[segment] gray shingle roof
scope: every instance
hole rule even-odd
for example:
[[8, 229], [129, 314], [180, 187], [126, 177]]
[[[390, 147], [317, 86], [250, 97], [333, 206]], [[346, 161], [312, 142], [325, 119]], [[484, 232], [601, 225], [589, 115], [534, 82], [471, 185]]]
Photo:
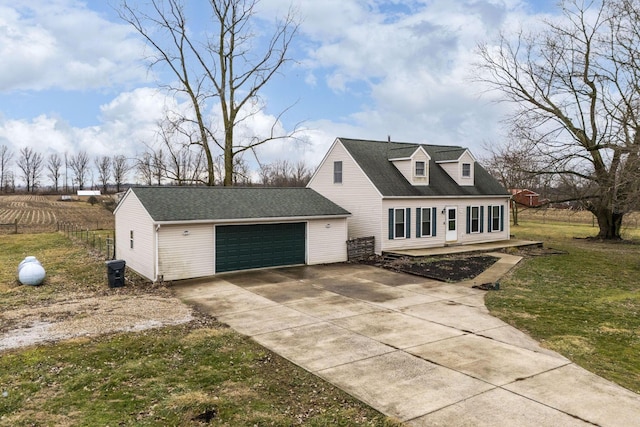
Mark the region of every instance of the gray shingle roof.
[[[381, 141], [359, 140], [344, 138], [339, 138], [340, 141], [383, 196], [390, 197], [445, 196], [462, 196], [509, 195], [506, 189], [479, 164], [475, 162], [474, 171], [474, 186], [460, 186], [435, 162], [457, 160], [466, 151], [465, 147], [402, 143]], [[389, 159], [409, 157], [421, 145], [431, 158], [429, 165], [429, 186], [414, 186], [409, 182], [405, 178]]]
[[131, 191], [137, 196], [154, 221], [226, 220], [231, 219], [271, 218], [329, 216], [346, 216], [350, 213], [309, 188], [261, 188], [217, 187], [132, 187]]

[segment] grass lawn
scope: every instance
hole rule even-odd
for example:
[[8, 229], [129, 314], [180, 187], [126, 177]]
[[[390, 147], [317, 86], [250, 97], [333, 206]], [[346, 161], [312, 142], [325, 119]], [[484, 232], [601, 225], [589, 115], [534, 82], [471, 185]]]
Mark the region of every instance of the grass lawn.
[[[199, 316], [188, 324], [134, 333], [119, 333], [0, 352], [0, 426], [65, 425], [179, 426], [198, 425], [242, 426], [271, 425], [349, 426], [354, 425], [393, 426], [398, 424], [334, 387], [206, 316]], [[3, 236], [0, 242], [0, 311], [52, 303], [69, 297], [107, 295], [111, 292], [147, 292], [129, 287], [108, 290], [104, 261], [87, 254], [83, 247], [73, 244], [61, 234], [53, 234]], [[15, 277], [17, 265], [27, 255], [35, 255], [47, 269], [47, 279], [41, 287], [18, 286]]]
[[541, 341], [544, 346], [562, 354], [586, 369], [613, 381], [635, 392], [640, 393], [640, 243], [640, 233], [636, 230], [626, 230], [623, 236], [637, 242], [604, 243], [583, 239], [595, 234], [597, 230], [591, 226], [533, 222], [521, 222], [520, 226], [512, 227], [511, 232], [517, 238], [543, 240], [546, 248], [558, 249], [559, 254], [529, 257], [522, 261], [512, 274], [501, 281], [501, 292], [487, 292], [486, 303], [492, 313]]

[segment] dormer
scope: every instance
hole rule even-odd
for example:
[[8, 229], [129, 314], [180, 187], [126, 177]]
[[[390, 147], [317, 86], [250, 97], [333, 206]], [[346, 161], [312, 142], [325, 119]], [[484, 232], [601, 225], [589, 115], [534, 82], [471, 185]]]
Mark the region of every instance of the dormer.
[[467, 150], [465, 149], [460, 156], [454, 159], [440, 160], [435, 163], [441, 166], [444, 171], [460, 186], [471, 186], [475, 185], [474, 178], [474, 170], [476, 161], [472, 154]]
[[402, 174], [408, 182], [415, 186], [424, 185], [429, 185], [429, 161], [432, 159], [422, 146], [417, 147], [408, 147], [395, 153], [390, 153], [390, 158], [389, 159]]

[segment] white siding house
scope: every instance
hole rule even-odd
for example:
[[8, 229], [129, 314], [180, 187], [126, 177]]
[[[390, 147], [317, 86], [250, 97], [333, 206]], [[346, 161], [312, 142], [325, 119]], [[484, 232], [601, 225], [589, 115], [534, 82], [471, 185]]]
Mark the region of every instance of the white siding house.
[[176, 280], [209, 276], [223, 272], [288, 265], [333, 263], [346, 261], [347, 222], [348, 212], [312, 190], [305, 188], [236, 188], [204, 187], [132, 187], [127, 192], [115, 210], [116, 224], [116, 257], [125, 260], [128, 267], [150, 280]]
[[[360, 140], [337, 138], [311, 179], [308, 186], [352, 213], [348, 220], [348, 238], [375, 236], [375, 253], [388, 251], [509, 240], [509, 193], [477, 163], [470, 152], [462, 147]], [[338, 175], [336, 165], [341, 166]]]

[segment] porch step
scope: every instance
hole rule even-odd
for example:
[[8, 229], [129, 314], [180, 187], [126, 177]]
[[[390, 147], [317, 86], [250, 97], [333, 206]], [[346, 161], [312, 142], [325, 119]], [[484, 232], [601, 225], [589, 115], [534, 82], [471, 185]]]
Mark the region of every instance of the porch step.
[[382, 255], [384, 261], [386, 262], [390, 262], [406, 257], [406, 255], [390, 252], [383, 252]]

